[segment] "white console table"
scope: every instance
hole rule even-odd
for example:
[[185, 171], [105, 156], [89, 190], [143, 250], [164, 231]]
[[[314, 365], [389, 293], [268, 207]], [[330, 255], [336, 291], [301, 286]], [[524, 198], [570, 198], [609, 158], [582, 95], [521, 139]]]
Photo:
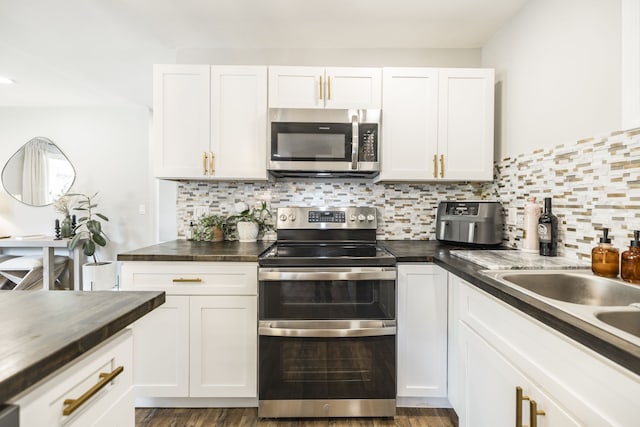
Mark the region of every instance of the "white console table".
[[32, 238], [6, 238], [0, 239], [0, 251], [9, 254], [18, 254], [21, 250], [42, 248], [43, 266], [43, 289], [48, 290], [53, 290], [55, 285], [54, 264], [54, 254], [56, 248], [62, 248], [68, 250], [69, 264], [69, 288], [72, 290], [82, 290], [82, 277], [81, 272], [82, 258], [81, 245], [76, 246], [72, 251], [69, 247], [70, 239], [66, 239], [56, 240], [52, 237]]

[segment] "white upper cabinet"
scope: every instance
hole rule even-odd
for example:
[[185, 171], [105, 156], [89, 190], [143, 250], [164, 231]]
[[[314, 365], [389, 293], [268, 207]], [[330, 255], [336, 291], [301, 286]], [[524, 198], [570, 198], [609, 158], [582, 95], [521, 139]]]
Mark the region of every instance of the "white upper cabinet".
[[380, 181], [489, 180], [493, 178], [493, 141], [494, 70], [488, 69], [387, 68], [383, 68], [383, 131]]
[[267, 66], [253, 66], [155, 65], [154, 70], [154, 142], [155, 176], [160, 178], [179, 179], [249, 179], [266, 180], [267, 102]]
[[493, 176], [494, 128], [494, 69], [440, 69], [439, 76], [438, 154], [440, 158], [438, 176], [445, 179], [458, 180], [491, 180]]
[[209, 153], [210, 137], [209, 129], [210, 113], [210, 65], [155, 65], [154, 70], [154, 91], [153, 108], [155, 173], [157, 177], [171, 178], [184, 177], [203, 177], [203, 153]]
[[269, 108], [354, 109], [381, 109], [381, 81], [382, 73], [380, 68], [303, 67], [272, 66], [269, 70]]

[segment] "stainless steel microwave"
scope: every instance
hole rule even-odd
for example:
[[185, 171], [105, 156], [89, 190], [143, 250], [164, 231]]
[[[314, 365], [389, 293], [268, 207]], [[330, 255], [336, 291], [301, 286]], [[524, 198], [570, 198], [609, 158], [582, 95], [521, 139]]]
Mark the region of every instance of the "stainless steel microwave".
[[380, 110], [322, 110], [272, 109], [270, 113], [270, 155], [268, 168], [275, 176], [324, 176], [343, 177], [374, 176], [378, 174], [380, 169], [379, 154], [380, 132]]

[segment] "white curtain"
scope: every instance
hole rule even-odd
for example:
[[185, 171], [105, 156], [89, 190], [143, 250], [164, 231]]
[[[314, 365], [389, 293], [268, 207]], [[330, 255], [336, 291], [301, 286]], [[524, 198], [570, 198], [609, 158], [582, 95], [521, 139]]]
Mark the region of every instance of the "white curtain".
[[22, 198], [23, 202], [35, 205], [45, 205], [49, 203], [48, 198], [48, 178], [49, 174], [48, 167], [48, 141], [43, 138], [34, 138], [24, 145], [24, 162], [22, 186], [23, 184]]

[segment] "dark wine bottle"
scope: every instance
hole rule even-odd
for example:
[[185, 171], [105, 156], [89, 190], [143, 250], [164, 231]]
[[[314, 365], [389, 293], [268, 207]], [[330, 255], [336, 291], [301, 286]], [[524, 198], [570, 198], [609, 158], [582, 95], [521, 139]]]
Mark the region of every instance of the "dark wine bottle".
[[544, 198], [544, 212], [540, 217], [538, 223], [539, 245], [539, 254], [543, 256], [557, 256], [558, 221], [556, 216], [552, 214], [552, 198]]

